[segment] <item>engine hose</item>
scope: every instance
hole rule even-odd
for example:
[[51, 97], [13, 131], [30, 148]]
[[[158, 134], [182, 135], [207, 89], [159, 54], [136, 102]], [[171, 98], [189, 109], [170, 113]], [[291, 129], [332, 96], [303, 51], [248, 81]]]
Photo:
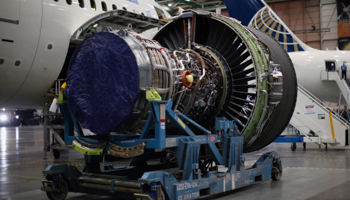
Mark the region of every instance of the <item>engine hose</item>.
[[201, 64], [203, 70], [203, 74], [202, 75], [197, 82], [194, 87], [193, 92], [194, 93], [196, 93], [201, 83], [201, 81], [205, 75], [205, 64], [204, 60], [200, 55], [200, 54], [195, 51], [191, 49], [188, 49], [188, 51], [196, 56], [199, 60]]
[[191, 92], [196, 93], [201, 83], [201, 79], [199, 79], [195, 85], [193, 91]]

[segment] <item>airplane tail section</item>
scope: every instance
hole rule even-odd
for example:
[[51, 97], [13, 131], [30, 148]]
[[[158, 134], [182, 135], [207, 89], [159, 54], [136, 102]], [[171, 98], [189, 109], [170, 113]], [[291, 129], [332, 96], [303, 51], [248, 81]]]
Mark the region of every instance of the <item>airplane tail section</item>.
[[303, 51], [308, 50], [311, 48], [304, 43], [293, 33], [267, 4], [262, 0], [225, 0], [226, 6], [231, 17], [235, 18], [240, 21], [241, 21], [243, 25], [253, 27], [268, 34], [277, 40], [283, 46], [286, 51], [291, 52]]

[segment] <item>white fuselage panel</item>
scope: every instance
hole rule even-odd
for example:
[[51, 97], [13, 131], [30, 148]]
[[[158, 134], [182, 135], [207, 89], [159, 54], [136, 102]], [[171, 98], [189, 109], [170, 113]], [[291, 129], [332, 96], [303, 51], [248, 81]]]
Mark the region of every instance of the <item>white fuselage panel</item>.
[[[350, 62], [350, 52], [346, 51], [327, 51], [313, 50], [311, 51], [307, 51], [288, 53], [294, 65], [297, 75], [298, 83], [308, 90], [314, 95], [323, 101], [338, 102], [339, 100], [340, 90], [337, 85], [335, 81], [322, 81], [321, 76], [321, 72], [326, 70], [326, 61], [334, 61], [335, 65], [335, 69], [339, 72], [340, 77], [341, 76], [341, 72], [340, 68], [344, 61], [347, 62], [348, 70], [350, 66], [349, 64]], [[349, 78], [349, 69], [347, 75]]]
[[[124, 0], [94, 0], [95, 4], [93, 9], [89, 0], [83, 0], [85, 7], [81, 7], [78, 0], [73, 0], [71, 5], [66, 3], [70, 1], [61, 0], [57, 1], [51, 0], [34, 1], [18, 0], [2, 0], [0, 3], [0, 64], [0, 107], [13, 108], [43, 108], [45, 100], [52, 100], [49, 98], [44, 98], [44, 95], [51, 85], [58, 77], [64, 64], [72, 34], [84, 23], [98, 14], [103, 13], [102, 3], [106, 5], [107, 11], [113, 10], [113, 6], [119, 9], [125, 9], [132, 12], [142, 13], [149, 17], [158, 18], [157, 12], [154, 7], [162, 8], [153, 1], [147, 0], [134, 0], [130, 1]], [[166, 17], [171, 17], [168, 13], [164, 11]], [[18, 20], [18, 24], [10, 22]]]

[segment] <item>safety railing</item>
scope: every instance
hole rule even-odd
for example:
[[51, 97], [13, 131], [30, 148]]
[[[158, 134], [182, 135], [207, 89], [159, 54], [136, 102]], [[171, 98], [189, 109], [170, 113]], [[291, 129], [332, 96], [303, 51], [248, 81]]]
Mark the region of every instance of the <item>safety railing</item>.
[[62, 84], [67, 80], [64, 79], [58, 79], [54, 81], [53, 82], [49, 88], [48, 89], [44, 96], [47, 97], [55, 97], [59, 96], [59, 95], [61, 92], [61, 88]]
[[323, 110], [328, 112], [331, 111], [332, 113], [332, 117], [337, 120], [343, 123], [349, 128], [350, 128], [350, 123], [342, 117], [335, 112], [334, 112], [332, 108], [329, 107], [325, 104], [319, 99], [303, 87], [299, 84], [298, 85], [299, 91], [303, 93], [305, 95], [316, 104], [322, 108]]

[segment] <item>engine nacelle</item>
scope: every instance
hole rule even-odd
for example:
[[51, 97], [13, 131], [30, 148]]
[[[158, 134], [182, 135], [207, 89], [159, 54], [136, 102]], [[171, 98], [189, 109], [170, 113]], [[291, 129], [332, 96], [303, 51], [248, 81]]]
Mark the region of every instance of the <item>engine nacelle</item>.
[[[256, 30], [249, 30], [233, 19], [205, 12], [197, 12], [189, 11], [175, 18], [161, 29], [152, 40], [145, 38], [133, 31], [127, 29], [111, 30], [107, 33], [97, 33], [84, 40], [73, 56], [67, 76], [67, 91], [68, 101], [73, 113], [83, 126], [98, 134], [103, 134], [114, 128], [117, 133], [137, 132], [142, 129], [149, 114], [149, 109], [145, 92], [154, 87], [164, 100], [172, 98], [174, 102], [173, 108], [181, 112], [202, 125], [209, 128], [214, 125], [214, 117], [225, 117], [230, 120], [235, 120], [238, 126], [240, 134], [244, 136], [244, 148], [245, 152], [259, 149], [269, 144], [281, 133], [288, 123], [293, 113], [296, 100], [296, 78], [293, 66], [289, 59], [288, 55], [278, 43], [268, 36]], [[96, 45], [100, 48], [90, 48]], [[96, 109], [100, 112], [97, 116]], [[107, 116], [107, 120], [101, 116]]]

